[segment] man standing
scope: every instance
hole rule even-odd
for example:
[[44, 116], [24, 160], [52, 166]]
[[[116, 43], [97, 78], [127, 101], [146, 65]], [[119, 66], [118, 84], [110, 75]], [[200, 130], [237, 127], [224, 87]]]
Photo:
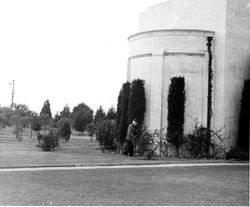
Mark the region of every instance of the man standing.
[[127, 133], [123, 147], [123, 154], [131, 156], [133, 156], [134, 152], [134, 144], [136, 140], [135, 129], [135, 128], [137, 124], [137, 120], [135, 118], [130, 125], [128, 127]]

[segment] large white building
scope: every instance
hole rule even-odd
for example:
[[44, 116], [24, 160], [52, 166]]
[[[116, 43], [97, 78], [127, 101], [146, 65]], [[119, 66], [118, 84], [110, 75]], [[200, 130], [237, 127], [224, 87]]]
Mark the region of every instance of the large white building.
[[196, 118], [200, 124], [206, 125], [207, 121], [208, 70], [208, 65], [209, 59], [207, 42], [209, 38], [212, 39], [212, 67], [213, 73], [212, 86], [212, 109], [213, 115], [211, 121], [212, 129], [217, 130], [223, 128], [225, 138], [229, 138], [227, 144], [228, 147], [234, 145], [237, 136], [241, 94], [244, 80], [250, 79], [250, 0], [171, 0], [152, 7], [140, 15], [139, 28], [139, 33], [129, 36], [129, 52], [127, 78], [130, 81], [139, 78], [145, 80], [146, 94], [146, 105], [145, 124], [150, 129], [159, 129], [167, 126], [167, 117], [168, 111], [167, 102], [168, 90], [171, 78], [175, 76], [181, 76], [185, 77], [186, 100], [185, 111], [185, 121], [184, 132], [186, 133], [193, 129]]

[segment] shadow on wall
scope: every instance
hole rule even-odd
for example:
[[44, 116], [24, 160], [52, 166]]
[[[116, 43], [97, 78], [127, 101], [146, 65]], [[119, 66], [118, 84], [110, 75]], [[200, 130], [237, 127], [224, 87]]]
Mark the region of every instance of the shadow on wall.
[[244, 80], [249, 80], [250, 78], [250, 58], [249, 56], [247, 63], [247, 68], [244, 78], [243, 76]]
[[241, 99], [241, 106], [239, 120], [238, 137], [237, 142], [238, 146], [244, 149], [249, 152], [249, 145], [250, 127], [250, 79], [246, 79], [248, 80], [245, 80], [243, 85]]

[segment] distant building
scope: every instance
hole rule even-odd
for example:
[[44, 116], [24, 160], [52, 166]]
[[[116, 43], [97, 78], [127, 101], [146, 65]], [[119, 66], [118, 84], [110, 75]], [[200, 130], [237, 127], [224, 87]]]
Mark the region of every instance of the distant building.
[[212, 40], [212, 67], [213, 73], [212, 86], [212, 129], [216, 130], [224, 128], [224, 136], [229, 138], [227, 146], [234, 146], [237, 135], [241, 95], [244, 80], [250, 79], [250, 0], [171, 0], [152, 7], [140, 15], [139, 33], [129, 36], [129, 51], [127, 78], [130, 81], [137, 78], [145, 79], [146, 95], [146, 107], [145, 124], [150, 129], [162, 128], [167, 126], [167, 96], [171, 77], [177, 76], [181, 76], [185, 77], [186, 89], [185, 134], [193, 128], [195, 118], [200, 123], [206, 126], [207, 120], [208, 71], [208, 64], [209, 60], [207, 43], [210, 36]]

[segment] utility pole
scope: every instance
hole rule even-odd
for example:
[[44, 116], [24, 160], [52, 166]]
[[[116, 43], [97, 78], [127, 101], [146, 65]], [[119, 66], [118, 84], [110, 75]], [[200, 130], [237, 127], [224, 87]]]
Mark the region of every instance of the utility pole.
[[13, 105], [15, 90], [15, 80], [12, 80], [12, 84], [11, 82], [12, 86], [12, 91], [11, 104], [11, 112], [13, 109]]

